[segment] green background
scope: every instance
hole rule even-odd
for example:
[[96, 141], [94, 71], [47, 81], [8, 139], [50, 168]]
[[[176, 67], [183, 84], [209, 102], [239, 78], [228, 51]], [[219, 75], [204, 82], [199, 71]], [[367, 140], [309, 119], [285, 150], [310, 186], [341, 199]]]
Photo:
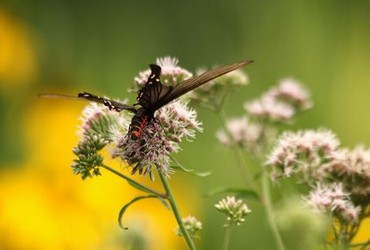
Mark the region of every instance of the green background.
[[[292, 0], [272, 1], [245, 1], [241, 0], [215, 1], [142, 0], [132, 1], [45, 1], [6, 1], [2, 0], [2, 6], [25, 23], [36, 38], [36, 45], [41, 67], [40, 77], [28, 87], [10, 95], [1, 94], [0, 110], [7, 122], [2, 122], [0, 163], [20, 162], [28, 156], [28, 149], [22, 145], [23, 137], [17, 130], [24, 118], [23, 113], [36, 93], [59, 90], [63, 93], [73, 94], [77, 91], [87, 91], [116, 98], [128, 98], [134, 103], [135, 94], [125, 91], [133, 82], [133, 77], [157, 57], [170, 55], [179, 58], [181, 66], [190, 70], [203, 66], [228, 63], [243, 59], [254, 59], [254, 63], [246, 68], [251, 84], [231, 94], [226, 105], [226, 112], [229, 117], [243, 114], [242, 104], [247, 100], [254, 98], [284, 77], [290, 76], [302, 81], [311, 91], [314, 105], [312, 109], [297, 118], [291, 129], [324, 127], [332, 129], [338, 136], [344, 146], [352, 147], [359, 143], [370, 145], [369, 123], [370, 125], [370, 1], [323, 0], [301, 1]], [[204, 109], [197, 107], [199, 118], [204, 124], [204, 133], [198, 135], [193, 143], [183, 143], [183, 149], [178, 158], [185, 166], [203, 171], [212, 171], [213, 175], [204, 179], [179, 174], [171, 178], [173, 182], [183, 179], [183, 183], [197, 187], [197, 192], [192, 194], [203, 202], [199, 207], [204, 227], [200, 240], [201, 249], [220, 249], [223, 232], [221, 227], [224, 218], [213, 209], [213, 205], [221, 196], [202, 198], [213, 187], [230, 185], [239, 186], [243, 183], [237, 167], [238, 162], [234, 153], [218, 144], [214, 134], [220, 125], [215, 115]], [[261, 206], [251, 200], [249, 204], [253, 211], [246, 223], [233, 231], [230, 249], [275, 249]], [[277, 193], [282, 192], [281, 187], [275, 186]]]

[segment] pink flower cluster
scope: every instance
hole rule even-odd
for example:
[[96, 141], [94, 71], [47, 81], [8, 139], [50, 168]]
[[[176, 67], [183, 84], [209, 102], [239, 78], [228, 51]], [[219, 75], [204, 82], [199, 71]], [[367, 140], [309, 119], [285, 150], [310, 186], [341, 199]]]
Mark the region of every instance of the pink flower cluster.
[[227, 131], [223, 130], [219, 130], [216, 135], [218, 139], [222, 144], [226, 146], [230, 146], [234, 143], [247, 147], [252, 148], [256, 145], [258, 140], [261, 136], [262, 128], [259, 124], [250, 122], [246, 116], [242, 116], [244, 117], [230, 119], [225, 126]]
[[282, 176], [289, 177], [296, 173], [300, 178], [309, 183], [313, 180], [318, 178], [316, 170], [325, 162], [329, 160], [337, 149], [339, 142], [335, 135], [330, 130], [320, 129], [318, 131], [310, 130], [294, 132], [285, 132], [279, 137], [273, 149], [269, 155], [266, 164], [272, 166], [274, 170], [273, 175], [274, 178]]
[[297, 112], [304, 110], [311, 107], [310, 95], [306, 89], [299, 83], [291, 79], [284, 79], [276, 86], [271, 88], [259, 98], [250, 102], [245, 103], [244, 107], [247, 114], [241, 117], [231, 119], [225, 123], [225, 128], [217, 132], [217, 137], [220, 142], [225, 145], [228, 146], [235, 144], [245, 147], [251, 152], [255, 153], [262, 152], [264, 146], [268, 145], [277, 133], [276, 122], [289, 122]]
[[166, 174], [170, 173], [170, 154], [178, 152], [180, 148], [179, 144], [184, 138], [191, 139], [195, 137], [196, 131], [202, 131], [201, 124], [197, 119], [197, 113], [191, 109], [183, 102], [179, 101], [169, 104], [158, 110], [155, 119], [145, 126], [140, 140], [135, 141], [124, 135], [125, 134], [115, 133], [117, 136], [114, 140], [117, 146], [112, 150], [112, 157], [119, 157], [133, 167], [132, 173], [138, 172], [144, 175], [148, 175], [153, 179], [152, 172], [153, 167], [158, 167]]
[[261, 119], [273, 122], [286, 122], [290, 120], [294, 115], [298, 111], [307, 109], [312, 106], [310, 99], [310, 94], [300, 83], [295, 80], [291, 79], [284, 79], [280, 81], [278, 86], [272, 88], [265, 93], [258, 99], [245, 103], [244, 107], [247, 112], [252, 116]]
[[[178, 66], [178, 59], [173, 57], [165, 57], [161, 58], [157, 58], [155, 63], [161, 67], [161, 79], [162, 83], [168, 86], [173, 86], [177, 84], [181, 81], [190, 78], [193, 74], [187, 70]], [[150, 69], [148, 69], [141, 72], [140, 71], [138, 76], [134, 78], [135, 82], [139, 85], [144, 85], [146, 82], [151, 72]]]
[[357, 146], [352, 150], [339, 148], [339, 142], [336, 136], [329, 130], [320, 129], [316, 131], [310, 130], [284, 133], [277, 141], [275, 146], [268, 157], [267, 164], [273, 168], [272, 178], [283, 177], [296, 177], [301, 181], [316, 187], [310, 194], [307, 200], [308, 203], [319, 208], [326, 208], [323, 210], [334, 211], [340, 217], [350, 219], [356, 219], [360, 211], [365, 209], [370, 203], [370, 150], [366, 149], [362, 146]]
[[351, 194], [352, 199], [358, 204], [369, 203], [370, 197], [370, 150], [363, 147], [365, 146], [359, 145], [352, 150], [348, 149], [341, 149], [332, 154], [330, 161], [323, 165], [318, 169], [319, 175], [326, 179], [341, 181], [345, 186], [346, 190], [348, 190]]
[[307, 204], [312, 208], [321, 212], [331, 213], [342, 219], [346, 221], [353, 222], [358, 220], [358, 216], [361, 210], [360, 206], [355, 207], [352, 202], [350, 198], [350, 193], [345, 192], [342, 183], [333, 183], [325, 185], [319, 183], [309, 194], [307, 198], [304, 199]]

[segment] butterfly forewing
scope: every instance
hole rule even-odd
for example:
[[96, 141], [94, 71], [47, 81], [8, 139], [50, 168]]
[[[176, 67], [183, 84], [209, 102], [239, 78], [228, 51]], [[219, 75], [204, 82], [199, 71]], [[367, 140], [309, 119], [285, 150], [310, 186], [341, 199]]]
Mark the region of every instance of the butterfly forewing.
[[166, 86], [161, 84], [160, 80], [161, 68], [157, 65], [152, 64], [150, 65], [151, 71], [151, 73], [144, 87], [139, 91], [137, 99], [139, 105], [140, 105], [146, 109], [154, 112], [157, 108], [156, 108], [161, 99], [165, 98], [168, 94], [170, 94], [173, 88], [172, 86]]
[[119, 112], [123, 110], [127, 110], [132, 112], [136, 112], [136, 108], [132, 106], [128, 105], [112, 100], [102, 97], [98, 96], [85, 92], [80, 92], [82, 93], [78, 93], [78, 98], [80, 98], [84, 99], [98, 103], [100, 103], [106, 106], [111, 110], [113, 110]]
[[235, 70], [252, 62], [252, 60], [246, 60], [227, 65], [213, 69], [202, 74], [183, 81], [181, 82], [175, 87], [167, 94], [163, 96], [159, 101], [158, 99], [158, 104], [155, 109], [157, 109], [167, 104], [173, 100], [190, 91], [216, 78], [230, 72]]
[[66, 99], [81, 100], [83, 99], [102, 104], [106, 106], [111, 110], [113, 110], [119, 112], [123, 110], [125, 110], [130, 111], [135, 113], [136, 112], [136, 108], [132, 106], [128, 105], [115, 101], [103, 97], [97, 96], [86, 92], [85, 92], [78, 93], [78, 96], [73, 96], [61, 94], [41, 94], [37, 95], [40, 97], [47, 98], [61, 98]]

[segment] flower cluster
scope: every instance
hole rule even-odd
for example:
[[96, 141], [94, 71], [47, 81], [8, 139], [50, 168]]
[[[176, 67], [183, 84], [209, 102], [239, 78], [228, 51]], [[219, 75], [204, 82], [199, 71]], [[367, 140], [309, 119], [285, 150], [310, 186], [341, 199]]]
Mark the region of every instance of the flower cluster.
[[271, 122], [286, 122], [290, 120], [294, 115], [298, 111], [307, 109], [311, 107], [310, 95], [306, 89], [302, 87], [300, 83], [295, 80], [291, 79], [284, 79], [280, 81], [278, 86], [272, 88], [265, 93], [258, 99], [245, 103], [244, 107], [247, 112], [253, 117]]
[[221, 212], [227, 215], [227, 223], [223, 226], [228, 227], [229, 227], [235, 224], [239, 226], [240, 225], [245, 221], [244, 217], [248, 215], [251, 211], [248, 207], [242, 200], [238, 200], [233, 196], [228, 196], [224, 199], [223, 199], [216, 204], [215, 205], [216, 209]]
[[[155, 63], [161, 67], [161, 80], [163, 84], [170, 86], [174, 86], [183, 80], [190, 78], [193, 74], [187, 70], [178, 66], [178, 60], [177, 58], [169, 57], [165, 57], [161, 58], [157, 58]], [[151, 71], [148, 69], [141, 72], [140, 72], [138, 76], [134, 78], [136, 83], [140, 86], [144, 85], [146, 83]]]
[[268, 93], [268, 95], [270, 95], [281, 100], [285, 100], [288, 103], [294, 106], [294, 108], [304, 110], [312, 107], [312, 104], [310, 100], [310, 95], [307, 89], [306, 89], [296, 80], [292, 78], [285, 78], [281, 80], [280, 81], [277, 87], [272, 88]]
[[112, 142], [111, 135], [112, 128], [116, 126], [125, 124], [124, 119], [115, 112], [111, 111], [106, 107], [95, 103], [90, 103], [84, 110], [81, 118], [82, 124], [78, 132], [80, 139], [78, 146], [74, 147], [73, 152], [77, 157], [72, 164], [72, 168], [75, 174], [81, 174], [82, 179], [95, 176], [100, 174], [99, 168], [103, 163], [103, 156], [98, 152], [110, 143]]
[[230, 119], [226, 124], [226, 130], [219, 130], [216, 135], [218, 139], [222, 144], [226, 146], [230, 146], [234, 143], [251, 148], [258, 143], [259, 138], [261, 138], [262, 128], [258, 123], [254, 123], [250, 122], [246, 116], [243, 117]]
[[339, 219], [355, 223], [358, 217], [360, 212], [365, 210], [370, 203], [370, 150], [366, 150], [363, 146], [358, 146], [352, 150], [340, 148], [340, 143], [335, 134], [328, 130], [321, 129], [316, 131], [310, 130], [284, 133], [278, 140], [267, 160], [267, 164], [272, 166], [273, 170], [272, 176], [275, 178], [280, 177], [296, 177], [301, 181], [315, 187], [306, 200], [311, 207], [316, 208], [321, 211], [330, 211]]
[[336, 152], [331, 157], [330, 161], [320, 167], [319, 172], [319, 176], [322, 176], [322, 179], [333, 181], [338, 181], [342, 182], [345, 188], [351, 195], [351, 197], [355, 204], [362, 205], [368, 204], [370, 199], [370, 150], [365, 148], [361, 145], [356, 147], [352, 150], [346, 149], [341, 149]]
[[140, 140], [133, 140], [128, 136], [117, 133], [117, 137], [113, 140], [118, 144], [112, 151], [112, 157], [118, 157], [133, 166], [132, 174], [138, 171], [141, 174], [148, 175], [153, 179], [152, 171], [153, 167], [157, 167], [166, 174], [170, 173], [171, 169], [169, 168], [170, 162], [169, 154], [178, 152], [180, 148], [179, 144], [184, 138], [191, 139], [195, 137], [195, 131], [201, 131], [201, 123], [196, 119], [197, 115], [195, 111], [191, 109], [184, 102], [178, 101], [167, 105], [159, 110], [156, 115], [155, 120], [150, 121], [144, 128]]
[[261, 97], [262, 98], [249, 102], [245, 103], [244, 107], [247, 112], [253, 116], [261, 119], [276, 122], [274, 121], [281, 122], [285, 122], [289, 120], [293, 117], [294, 113], [293, 107], [285, 103], [279, 101], [274, 97], [270, 95], [266, 95]]
[[308, 182], [312, 179], [318, 179], [317, 170], [321, 165], [329, 160], [339, 145], [339, 142], [335, 135], [329, 130], [323, 129], [319, 129], [318, 131], [310, 130], [294, 132], [285, 132], [277, 139], [277, 143], [268, 157], [267, 164], [273, 166], [274, 170], [273, 176], [274, 178], [282, 176], [289, 177], [294, 174], [297, 174], [303, 180]]
[[[182, 219], [183, 222], [186, 230], [189, 232], [192, 237], [194, 237], [196, 233], [202, 229], [202, 223], [193, 216], [190, 215]], [[182, 233], [180, 228], [178, 227], [176, 230], [176, 235], [181, 236], [182, 236]]]
[[[93, 103], [86, 107], [82, 115], [82, 125], [79, 134], [81, 139], [78, 145], [74, 148], [74, 152], [77, 157], [72, 166], [76, 174], [81, 174], [83, 178], [90, 177], [100, 174], [99, 168], [103, 163], [103, 157], [98, 151], [109, 145], [110, 152], [113, 158], [119, 158], [133, 167], [132, 174], [137, 172], [144, 175], [148, 175], [153, 179], [153, 167], [157, 168], [165, 174], [170, 173], [170, 154], [178, 152], [180, 148], [179, 144], [184, 138], [191, 139], [195, 137], [195, 131], [201, 131], [201, 124], [197, 119], [197, 113], [187, 106], [187, 102], [181, 101], [175, 101], [163, 107], [156, 112], [154, 119], [151, 119], [143, 128], [142, 135], [139, 140], [133, 140], [127, 135], [131, 121], [132, 116], [127, 112], [123, 111], [119, 113], [111, 110], [104, 106], [99, 104]], [[173, 58], [166, 57], [157, 59], [157, 63], [162, 67], [162, 75], [161, 80], [168, 84], [174, 85], [180, 81], [191, 76], [191, 73], [177, 65], [178, 60]], [[134, 79], [140, 84], [146, 82], [151, 71], [147, 70], [141, 73]]]
[[217, 132], [217, 137], [222, 144], [229, 146], [236, 144], [245, 147], [252, 153], [261, 152], [264, 146], [269, 145], [277, 132], [274, 124], [277, 122], [289, 122], [298, 111], [301, 111], [311, 107], [310, 95], [309, 95], [308, 91], [297, 82], [291, 79], [283, 79], [278, 85], [270, 89], [259, 98], [250, 102], [245, 103], [244, 106], [247, 114], [239, 118], [234, 118], [226, 121], [225, 128]]
[[340, 218], [344, 220], [352, 223], [358, 220], [358, 216], [361, 209], [359, 206], [355, 207], [351, 201], [349, 193], [345, 192], [342, 183], [332, 183], [327, 185], [323, 185], [319, 183], [309, 194], [305, 200], [308, 205], [312, 208], [321, 212], [331, 213]]

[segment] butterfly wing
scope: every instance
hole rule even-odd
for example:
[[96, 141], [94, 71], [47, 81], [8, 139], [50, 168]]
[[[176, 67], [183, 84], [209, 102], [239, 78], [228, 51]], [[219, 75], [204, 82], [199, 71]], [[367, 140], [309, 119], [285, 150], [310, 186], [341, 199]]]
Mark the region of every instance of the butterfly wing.
[[190, 91], [214, 79], [239, 68], [249, 64], [253, 62], [252, 60], [245, 60], [239, 62], [219, 67], [208, 71], [202, 74], [183, 81], [181, 82], [169, 92], [161, 97], [157, 102], [156, 109], [158, 109], [163, 106], [167, 104], [173, 100]]
[[123, 110], [127, 110], [135, 113], [136, 112], [136, 108], [132, 106], [121, 103], [116, 101], [110, 100], [106, 98], [100, 97], [86, 92], [82, 92], [77, 95], [79, 96], [72, 96], [60, 94], [41, 94], [37, 95], [40, 97], [47, 98], [60, 98], [78, 100], [84, 99], [98, 103], [100, 103], [106, 106], [111, 110], [115, 110], [115, 111], [119, 112]]
[[119, 112], [123, 110], [127, 110], [132, 112], [134, 113], [136, 112], [136, 108], [132, 106], [128, 105], [112, 100], [102, 97], [98, 96], [85, 92], [80, 92], [82, 93], [78, 93], [78, 98], [80, 98], [84, 99], [98, 103], [100, 103], [106, 106], [111, 110], [113, 110]]
[[159, 101], [164, 98], [172, 92], [173, 86], [167, 86], [163, 85], [160, 81], [161, 67], [154, 64], [150, 64], [151, 73], [144, 87], [138, 91], [137, 103], [147, 110], [153, 112], [157, 109]]

